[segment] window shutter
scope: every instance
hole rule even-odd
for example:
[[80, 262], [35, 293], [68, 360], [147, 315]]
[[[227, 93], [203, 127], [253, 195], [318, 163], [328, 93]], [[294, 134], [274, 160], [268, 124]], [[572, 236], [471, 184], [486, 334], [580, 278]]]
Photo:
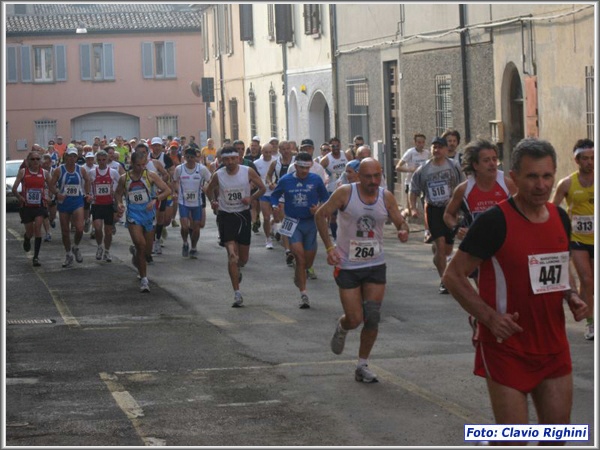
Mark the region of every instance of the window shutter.
[[153, 66], [154, 68], [153, 57], [153, 44], [149, 42], [142, 42], [142, 66], [143, 78], [149, 79], [154, 77], [154, 73]]
[[66, 50], [66, 45], [59, 44], [54, 47], [55, 52], [56, 74], [56, 81], [67, 81], [67, 73]]
[[6, 57], [7, 73], [7, 83], [14, 83], [18, 82], [17, 57], [17, 48], [13, 46], [6, 47], [7, 53]]
[[114, 68], [113, 47], [113, 43], [103, 44], [103, 80], [115, 80]]
[[176, 69], [175, 46], [175, 42], [171, 41], [165, 41], [165, 78], [176, 78]]
[[253, 23], [252, 8], [252, 4], [239, 4], [240, 24], [240, 41], [253, 41]]
[[21, 78], [22, 82], [27, 83], [32, 83], [32, 73], [31, 54], [30, 56], [31, 50], [31, 46], [21, 46]]
[[311, 6], [306, 4], [303, 6], [304, 12], [303, 11], [304, 21], [304, 33], [307, 34], [311, 34], [311, 13], [312, 15]]
[[91, 63], [90, 44], [80, 44], [80, 68], [81, 80], [91, 80]]
[[288, 4], [275, 4], [275, 20], [276, 42], [279, 43], [284, 43], [293, 42], [293, 38], [292, 34], [293, 30], [292, 25], [292, 5]]

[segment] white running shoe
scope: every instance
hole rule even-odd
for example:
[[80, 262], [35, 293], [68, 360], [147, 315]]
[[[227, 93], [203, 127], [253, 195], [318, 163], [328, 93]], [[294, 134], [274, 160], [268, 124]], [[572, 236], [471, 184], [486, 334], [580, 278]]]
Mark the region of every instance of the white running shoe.
[[153, 249], [152, 253], [159, 255], [163, 254], [162, 253], [162, 249], [160, 243], [160, 241], [156, 240], [153, 245]]
[[271, 237], [270, 239], [269, 237], [266, 241], [265, 248], [268, 249], [272, 249], [274, 248], [273, 245]]
[[345, 345], [345, 341], [348, 331], [342, 329], [339, 320], [336, 325], [336, 329], [330, 343], [331, 349], [334, 354], [340, 355], [343, 351]]
[[584, 336], [586, 340], [594, 340], [594, 323], [587, 323], [585, 326], [585, 331]]
[[231, 307], [238, 308], [243, 306], [243, 298], [240, 292], [236, 292], [234, 298], [234, 302]]
[[306, 294], [302, 294], [301, 297], [301, 299], [299, 307], [301, 309], [308, 309], [310, 308], [310, 304], [308, 296]]
[[96, 260], [102, 260], [103, 255], [104, 251], [103, 247], [100, 244], [97, 248], [96, 255]]
[[73, 248], [72, 246], [72, 251], [75, 257], [75, 260], [79, 263], [83, 262], [83, 257], [79, 248], [74, 246]]
[[103, 256], [103, 260], [107, 262], [112, 262], [112, 258], [109, 252], [109, 250], [105, 250]]
[[66, 254], [65, 260], [62, 265], [63, 268], [67, 268], [72, 266], [73, 264], [74, 258], [72, 253], [70, 252]]
[[368, 365], [362, 365], [357, 367], [355, 371], [355, 380], [359, 382], [370, 383], [378, 382], [377, 375], [372, 372], [368, 369]]
[[150, 291], [148, 278], [147, 277], [143, 277], [140, 281], [140, 292], [145, 293]]

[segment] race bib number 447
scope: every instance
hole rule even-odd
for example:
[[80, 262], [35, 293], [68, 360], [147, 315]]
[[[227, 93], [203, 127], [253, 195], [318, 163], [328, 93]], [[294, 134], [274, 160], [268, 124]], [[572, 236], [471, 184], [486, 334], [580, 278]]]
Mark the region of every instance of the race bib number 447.
[[528, 257], [530, 283], [534, 294], [540, 294], [559, 291], [564, 291], [570, 289], [569, 278], [569, 252], [560, 252], [558, 253], [553, 253], [530, 255]]

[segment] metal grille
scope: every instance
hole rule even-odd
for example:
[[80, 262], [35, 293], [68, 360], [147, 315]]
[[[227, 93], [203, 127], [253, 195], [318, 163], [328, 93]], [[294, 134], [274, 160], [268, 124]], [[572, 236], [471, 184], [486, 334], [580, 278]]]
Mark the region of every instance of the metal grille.
[[594, 66], [586, 66], [585, 70], [586, 94], [586, 112], [587, 134], [588, 139], [594, 140]]
[[270, 121], [271, 137], [277, 137], [277, 97], [274, 89], [271, 85], [269, 92], [270, 117]]
[[157, 119], [157, 128], [158, 136], [178, 136], [178, 116], [158, 116]]
[[250, 120], [250, 126], [251, 136], [257, 135], [256, 110], [256, 96], [252, 87], [251, 86], [249, 93], [249, 98]]
[[275, 8], [274, 4], [269, 4], [267, 5], [268, 11], [268, 34], [267, 36], [269, 40], [274, 40], [275, 38], [275, 15], [274, 8]]
[[46, 120], [44, 121], [35, 121], [36, 142], [43, 146], [45, 146], [50, 140], [55, 138], [56, 134], [56, 120]]
[[436, 121], [436, 135], [441, 136], [446, 129], [453, 128], [452, 94], [451, 85], [451, 75], [436, 75], [435, 80], [435, 103], [436, 111], [435, 109]]
[[362, 135], [365, 142], [369, 142], [368, 123], [368, 106], [369, 100], [368, 85], [366, 77], [359, 79], [351, 79], [346, 81], [347, 90], [348, 106], [349, 142], [352, 141], [353, 136]]
[[304, 33], [308, 35], [318, 34], [320, 31], [320, 4], [305, 4], [303, 16], [304, 16]]

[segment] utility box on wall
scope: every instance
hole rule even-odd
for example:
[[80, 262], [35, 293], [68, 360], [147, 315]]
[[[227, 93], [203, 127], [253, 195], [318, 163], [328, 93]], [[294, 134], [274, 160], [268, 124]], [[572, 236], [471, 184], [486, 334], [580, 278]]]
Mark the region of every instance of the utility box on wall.
[[24, 151], [28, 150], [29, 147], [28, 146], [27, 139], [17, 139], [16, 142], [16, 146], [18, 151]]

